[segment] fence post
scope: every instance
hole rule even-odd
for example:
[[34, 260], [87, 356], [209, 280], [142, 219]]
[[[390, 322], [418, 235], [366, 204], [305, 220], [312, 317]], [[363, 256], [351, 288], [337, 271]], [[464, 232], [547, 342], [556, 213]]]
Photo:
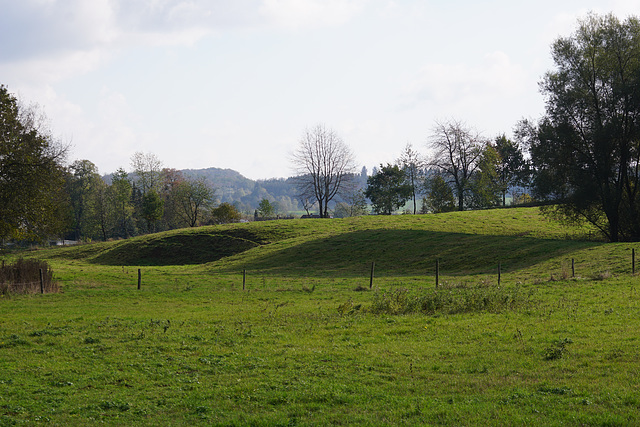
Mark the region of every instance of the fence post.
[[44, 270], [40, 269], [39, 270], [40, 286], [41, 294], [44, 294], [44, 282], [43, 271]]
[[632, 274], [635, 275], [635, 248], [632, 248]]
[[440, 259], [436, 258], [436, 278], [435, 283], [437, 289], [439, 285], [439, 260]]
[[373, 261], [371, 265], [370, 282], [370, 289], [372, 289], [373, 281], [374, 277], [375, 261]]
[[571, 261], [572, 263], [572, 278], [575, 278], [575, 260], [573, 257]]
[[138, 290], [142, 289], [141, 288], [141, 269], [138, 269]]
[[243, 269], [243, 282], [242, 287], [243, 291], [245, 290], [246, 280], [246, 269]]
[[498, 285], [502, 284], [501, 283], [501, 264], [499, 261], [498, 268]]

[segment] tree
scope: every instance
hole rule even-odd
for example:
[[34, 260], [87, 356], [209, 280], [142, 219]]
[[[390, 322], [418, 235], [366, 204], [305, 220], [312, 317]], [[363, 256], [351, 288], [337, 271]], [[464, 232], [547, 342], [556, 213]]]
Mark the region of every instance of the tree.
[[132, 234], [129, 229], [133, 222], [131, 219], [133, 212], [133, 207], [131, 203], [132, 191], [132, 186], [127, 173], [123, 168], [119, 168], [112, 176], [112, 182], [109, 195], [111, 202], [115, 208], [115, 216], [119, 235], [124, 238], [128, 238]]
[[389, 215], [400, 207], [404, 205], [411, 196], [412, 192], [411, 187], [407, 184], [405, 172], [400, 169], [398, 165], [387, 164], [386, 166], [380, 165], [380, 169], [378, 173], [368, 178], [365, 196], [371, 200], [373, 209], [376, 213]]
[[365, 196], [362, 190], [359, 189], [342, 196], [342, 201], [336, 204], [334, 216], [338, 218], [361, 216], [367, 214], [367, 205]]
[[482, 151], [482, 154], [478, 162], [478, 167], [472, 177], [470, 184], [470, 199], [469, 204], [471, 208], [478, 209], [490, 208], [499, 205], [500, 201], [500, 196], [502, 188], [500, 184], [499, 173], [500, 161], [500, 157], [496, 149], [491, 144], [487, 144]]
[[600, 16], [591, 14], [578, 22], [578, 28], [572, 36], [559, 38], [551, 45], [555, 69], [547, 73], [541, 83], [541, 90], [546, 99], [546, 113], [537, 125], [530, 142], [530, 150], [535, 171], [534, 185], [535, 195], [560, 202], [553, 211], [567, 220], [586, 220], [596, 226], [612, 241], [640, 240], [640, 22], [637, 17], [629, 17], [623, 23], [612, 15]]
[[160, 194], [161, 189], [162, 163], [155, 154], [151, 153], [135, 152], [131, 159], [131, 165], [136, 176], [140, 188], [143, 195], [152, 190], [153, 190]]
[[67, 148], [54, 139], [35, 114], [34, 109], [21, 107], [16, 99], [4, 85], [0, 85], [0, 238], [33, 239], [39, 240], [60, 233], [67, 227], [69, 218], [67, 214], [68, 198], [64, 190], [64, 171], [63, 164]]
[[160, 175], [160, 194], [164, 201], [164, 210], [162, 222], [165, 229], [173, 229], [188, 226], [188, 220], [185, 221], [182, 214], [182, 207], [179, 202], [180, 184], [184, 182], [185, 178], [181, 171], [171, 168], [163, 168]]
[[100, 220], [98, 213], [98, 192], [102, 179], [98, 173], [97, 167], [90, 160], [76, 160], [69, 166], [66, 183], [66, 188], [70, 198], [73, 217], [73, 229], [74, 239], [78, 240], [92, 238], [99, 234]]
[[455, 199], [451, 187], [440, 174], [435, 174], [428, 178], [425, 185], [426, 192], [426, 196], [423, 200], [423, 214], [425, 209], [434, 213], [441, 213], [455, 210]]
[[454, 187], [458, 203], [458, 210], [464, 210], [465, 204], [465, 198], [470, 188], [470, 179], [478, 167], [478, 163], [485, 141], [477, 132], [460, 122], [454, 120], [445, 122], [436, 122], [430, 141], [429, 146], [433, 152], [429, 165], [447, 177]]
[[326, 128], [322, 125], [318, 125], [314, 128], [305, 130], [297, 149], [292, 156], [292, 160], [296, 175], [295, 181], [300, 193], [301, 198], [317, 200], [321, 217], [328, 218], [328, 204], [337, 195], [346, 190], [352, 178], [355, 167], [353, 155], [348, 147], [334, 131]]
[[110, 200], [112, 190], [102, 178], [101, 178], [95, 182], [96, 185], [94, 189], [94, 210], [95, 220], [99, 229], [100, 235], [103, 241], [106, 241], [108, 237], [112, 232], [115, 227], [116, 221], [116, 212]]
[[147, 223], [147, 228], [148, 232], [154, 232], [156, 222], [162, 218], [164, 209], [164, 202], [158, 193], [154, 190], [150, 188], [142, 197], [142, 216]]
[[257, 210], [261, 217], [266, 218], [272, 217], [274, 214], [274, 207], [272, 203], [267, 199], [263, 198], [260, 202]]
[[397, 162], [398, 162], [405, 173], [407, 182], [411, 189], [411, 197], [413, 201], [413, 213], [417, 214], [417, 193], [420, 187], [420, 182], [425, 164], [420, 155], [413, 149], [411, 144], [408, 143]]
[[522, 185], [526, 184], [526, 163], [521, 148], [518, 143], [508, 139], [504, 134], [496, 138], [494, 147], [498, 155], [497, 172], [498, 185], [502, 194], [502, 205], [506, 207], [506, 194], [509, 188], [516, 185]]
[[175, 201], [178, 207], [178, 214], [189, 227], [194, 227], [199, 224], [206, 210], [211, 207], [214, 202], [215, 194], [215, 190], [209, 186], [205, 179], [200, 178], [198, 179], [188, 179], [178, 183], [174, 191]]
[[211, 211], [211, 222], [214, 224], [222, 224], [238, 222], [242, 218], [241, 214], [236, 207], [229, 203], [226, 202], [222, 203]]
[[298, 196], [298, 199], [300, 203], [305, 211], [307, 215], [310, 215], [310, 211], [316, 203], [314, 200], [310, 200], [308, 196], [302, 194]]

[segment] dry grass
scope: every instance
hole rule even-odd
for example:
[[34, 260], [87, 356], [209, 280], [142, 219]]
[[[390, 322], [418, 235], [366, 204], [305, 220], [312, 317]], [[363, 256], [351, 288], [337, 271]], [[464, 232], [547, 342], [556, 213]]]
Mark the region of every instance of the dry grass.
[[[53, 271], [46, 261], [42, 261], [33, 259], [18, 259], [14, 264], [3, 264], [0, 268], [0, 294], [24, 294], [44, 292], [45, 293], [54, 293], [59, 291], [59, 287], [57, 283], [53, 281]], [[42, 273], [42, 283], [41, 280], [41, 271]]]

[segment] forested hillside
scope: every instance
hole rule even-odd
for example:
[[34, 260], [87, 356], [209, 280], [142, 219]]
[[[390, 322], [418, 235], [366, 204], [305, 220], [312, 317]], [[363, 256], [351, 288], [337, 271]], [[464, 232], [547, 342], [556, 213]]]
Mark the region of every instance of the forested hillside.
[[215, 190], [217, 201], [221, 203], [226, 202], [234, 205], [241, 211], [248, 214], [253, 213], [261, 200], [266, 198], [271, 202], [276, 202], [278, 213], [284, 213], [301, 210], [296, 199], [296, 189], [289, 179], [277, 178], [256, 181], [246, 178], [237, 171], [212, 167], [204, 169], [189, 169], [180, 171], [188, 178], [205, 178]]
[[[189, 169], [181, 171], [186, 178], [205, 178], [215, 189], [217, 202], [234, 204], [240, 211], [249, 214], [254, 212], [261, 200], [266, 199], [275, 203], [277, 214], [283, 214], [304, 210], [297, 198], [298, 190], [295, 185], [292, 178], [274, 178], [254, 181], [245, 177], [235, 170], [211, 167], [204, 169]], [[357, 185], [362, 189], [366, 184], [366, 168], [363, 176], [358, 174]]]

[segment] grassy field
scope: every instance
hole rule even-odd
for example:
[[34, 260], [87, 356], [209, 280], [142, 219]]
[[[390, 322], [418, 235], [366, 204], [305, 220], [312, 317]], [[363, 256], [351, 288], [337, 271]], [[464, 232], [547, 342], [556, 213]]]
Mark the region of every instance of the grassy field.
[[[595, 241], [593, 229], [564, 227], [541, 216], [536, 208], [413, 216], [367, 217], [339, 220], [292, 220], [181, 230], [122, 241], [28, 252], [21, 255], [49, 260], [62, 292], [42, 295], [3, 295], [0, 300], [0, 425], [68, 425], [330, 425], [640, 425], [640, 355], [638, 278], [630, 273], [632, 244], [607, 244]], [[440, 259], [440, 287], [435, 290], [435, 259]], [[369, 290], [371, 262], [375, 262], [374, 286]], [[497, 284], [497, 264], [502, 266], [501, 285]], [[142, 273], [142, 289], [137, 289], [138, 268]], [[6, 255], [8, 263], [18, 255]]]

